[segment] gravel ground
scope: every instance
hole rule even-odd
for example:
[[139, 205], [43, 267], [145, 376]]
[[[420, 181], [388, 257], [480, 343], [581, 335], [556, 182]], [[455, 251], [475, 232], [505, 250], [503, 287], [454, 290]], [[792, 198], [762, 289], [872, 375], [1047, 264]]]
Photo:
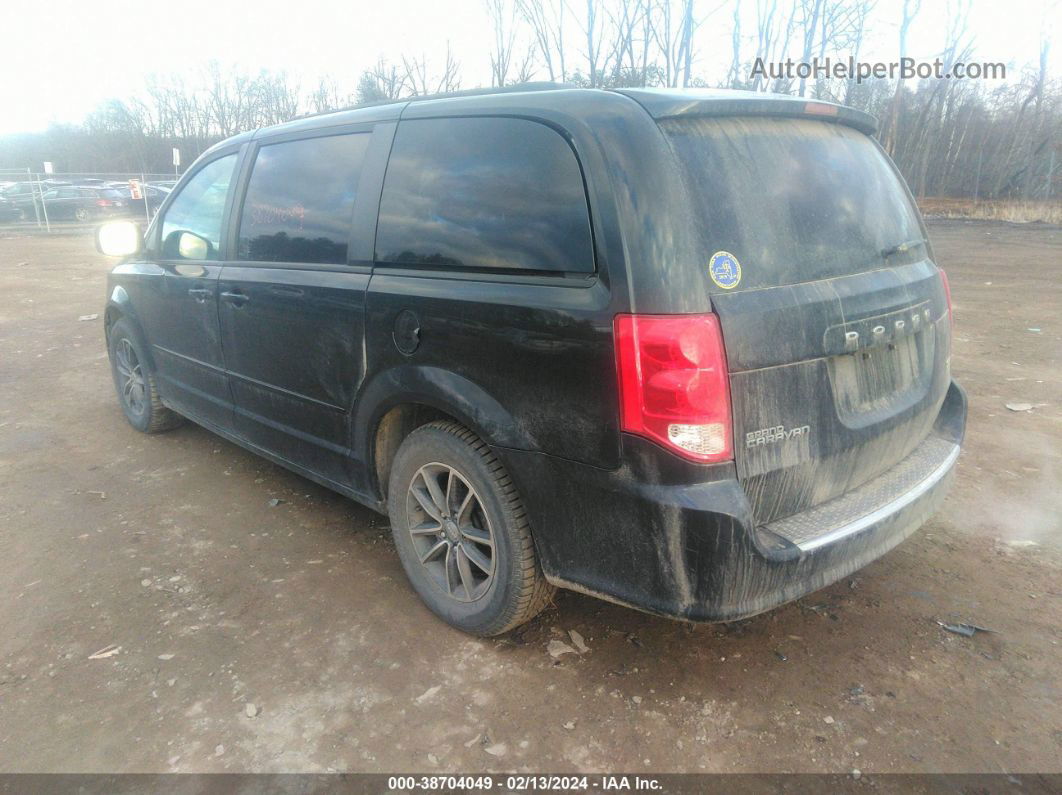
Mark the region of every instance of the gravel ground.
[[[438, 623], [407, 587], [384, 519], [191, 425], [151, 438], [127, 427], [113, 397], [100, 321], [78, 318], [102, 311], [107, 260], [95, 254], [85, 233], [53, 237], [0, 234], [0, 771], [587, 771], [1059, 771], [1062, 754], [1060, 623], [1062, 616], [1062, 231], [1054, 227], [942, 221], [931, 226], [939, 260], [949, 269], [958, 322], [953, 368], [971, 398], [969, 433], [956, 484], [943, 509], [920, 533], [856, 576], [758, 618], [727, 625], [686, 626], [565, 592], [533, 623], [499, 640], [475, 640]], [[963, 620], [995, 630], [968, 639], [941, 630], [937, 620]], [[574, 630], [588, 650], [551, 656], [551, 640], [575, 647]], [[1010, 411], [1006, 403], [1032, 403], [1030, 411]]]

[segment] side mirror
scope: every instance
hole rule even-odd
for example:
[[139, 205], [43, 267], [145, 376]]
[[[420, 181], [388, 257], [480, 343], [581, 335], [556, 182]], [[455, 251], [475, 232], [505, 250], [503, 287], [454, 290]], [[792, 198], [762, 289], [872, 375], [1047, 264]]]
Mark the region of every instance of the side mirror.
[[182, 259], [193, 260], [205, 260], [209, 258], [210, 254], [211, 245], [206, 239], [191, 232], [181, 232], [177, 242], [178, 254]]
[[143, 239], [138, 225], [129, 221], [116, 221], [106, 223], [98, 227], [96, 231], [96, 247], [99, 252], [108, 256], [129, 256], [139, 253], [142, 247]]

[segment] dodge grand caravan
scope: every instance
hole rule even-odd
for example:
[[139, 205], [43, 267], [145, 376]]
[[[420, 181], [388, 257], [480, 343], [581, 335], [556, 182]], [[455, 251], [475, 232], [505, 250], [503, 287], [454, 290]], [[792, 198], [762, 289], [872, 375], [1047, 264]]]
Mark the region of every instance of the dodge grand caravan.
[[900, 543], [938, 507], [958, 455], [965, 425], [965, 396], [950, 376], [951, 314], [948, 286], [904, 182], [874, 139], [872, 117], [838, 105], [739, 92], [537, 89], [457, 95], [351, 109], [239, 135], [211, 148], [188, 170], [144, 233], [129, 223], [100, 227], [99, 250], [126, 257], [110, 274], [104, 327], [119, 401], [130, 424], [150, 434], [189, 420], [388, 516], [399, 556], [414, 589], [437, 615], [467, 632], [495, 635], [531, 618], [560, 586], [665, 616], [698, 621], [724, 621], [756, 614], [842, 578]]

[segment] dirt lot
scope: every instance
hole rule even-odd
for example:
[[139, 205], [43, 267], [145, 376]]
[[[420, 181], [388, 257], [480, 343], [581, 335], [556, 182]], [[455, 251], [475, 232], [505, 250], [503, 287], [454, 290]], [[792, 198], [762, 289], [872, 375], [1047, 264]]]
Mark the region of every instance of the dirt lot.
[[[491, 642], [469, 638], [437, 622], [407, 589], [384, 519], [193, 426], [150, 438], [127, 427], [114, 399], [99, 321], [78, 321], [102, 310], [107, 263], [85, 236], [0, 236], [0, 771], [852, 771], [1060, 771], [1062, 742], [1062, 229], [953, 221], [931, 227], [940, 261], [949, 269], [958, 322], [953, 371], [970, 392], [970, 428], [957, 483], [941, 513], [916, 536], [856, 576], [772, 613], [732, 625], [686, 626], [568, 593], [524, 630]], [[546, 645], [573, 629], [584, 637], [590, 651], [551, 658]], [[967, 639], [942, 631], [936, 620], [961, 619], [996, 630]], [[1010, 412], [1007, 402], [1032, 403], [1032, 411]]]

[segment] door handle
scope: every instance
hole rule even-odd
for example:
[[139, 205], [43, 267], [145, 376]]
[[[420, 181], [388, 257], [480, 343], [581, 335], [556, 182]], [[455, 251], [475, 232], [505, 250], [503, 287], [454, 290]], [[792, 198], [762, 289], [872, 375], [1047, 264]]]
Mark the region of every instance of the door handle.
[[269, 289], [271, 293], [281, 296], [290, 297], [300, 297], [305, 293], [302, 289], [297, 287], [277, 285], [273, 285]]
[[188, 290], [188, 294], [192, 296], [198, 303], [203, 303], [210, 297], [212, 292], [210, 289], [202, 288], [192, 288]]
[[227, 291], [220, 294], [221, 298], [237, 307], [244, 305], [250, 299], [247, 295], [239, 291]]

